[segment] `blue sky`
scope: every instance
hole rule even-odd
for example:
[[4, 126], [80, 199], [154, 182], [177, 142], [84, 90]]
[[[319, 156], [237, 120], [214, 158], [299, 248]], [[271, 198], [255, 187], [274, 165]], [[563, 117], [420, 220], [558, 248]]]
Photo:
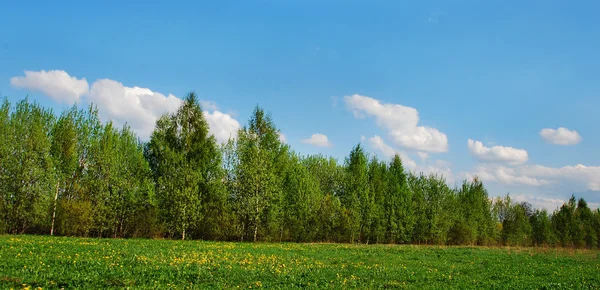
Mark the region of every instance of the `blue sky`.
[[[599, 1], [454, 1], [209, 1], [12, 1], [4, 5], [0, 26], [0, 94], [13, 102], [27, 96], [59, 111], [73, 103], [97, 102], [105, 119], [138, 124], [141, 136], [148, 133], [147, 125], [161, 109], [170, 110], [178, 104], [169, 95], [181, 98], [192, 89], [204, 100], [214, 102], [217, 108], [208, 108], [208, 113], [222, 134], [235, 127], [234, 121], [244, 125], [256, 104], [271, 112], [286, 141], [301, 153], [322, 153], [342, 159], [361, 138], [367, 150], [384, 158], [396, 150], [414, 161], [414, 171], [446, 173], [451, 182], [477, 175], [483, 179], [492, 195], [511, 194], [540, 206], [551, 208], [577, 191], [594, 203], [600, 203], [600, 137], [597, 133], [600, 123], [600, 57], [600, 21], [596, 15], [600, 8]], [[319, 147], [302, 141], [317, 133], [326, 135], [329, 147]], [[432, 132], [446, 135], [446, 142], [435, 138], [417, 146], [408, 143]], [[409, 126], [415, 115], [397, 116], [407, 106], [418, 111], [418, 124]], [[72, 82], [62, 82], [62, 78], [87, 81], [74, 91]], [[566, 128], [543, 139], [540, 130]], [[74, 92], [72, 98], [60, 99], [59, 92]], [[481, 147], [468, 147], [468, 140], [481, 141]], [[427, 153], [427, 159], [421, 159], [418, 152]], [[374, 142], [377, 135], [384, 145]], [[115, 82], [96, 82], [105, 78]]]

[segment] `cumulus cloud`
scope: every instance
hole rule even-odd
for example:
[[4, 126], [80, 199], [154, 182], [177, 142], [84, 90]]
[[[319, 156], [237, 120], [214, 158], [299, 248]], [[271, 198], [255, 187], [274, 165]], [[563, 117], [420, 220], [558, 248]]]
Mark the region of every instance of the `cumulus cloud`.
[[329, 140], [327, 136], [319, 133], [318, 133], [311, 135], [311, 137], [307, 139], [302, 140], [303, 143], [310, 144], [319, 147], [331, 147], [332, 145]]
[[528, 159], [528, 154], [526, 150], [522, 149], [518, 149], [510, 147], [498, 146], [489, 147], [485, 147], [482, 142], [468, 139], [468, 148], [471, 154], [481, 161], [486, 162], [504, 162], [515, 165], [525, 163]]
[[429, 155], [428, 153], [419, 151], [418, 153], [417, 151], [417, 155], [421, 158], [422, 161], [428, 160], [426, 159], [430, 156]]
[[403, 152], [397, 150], [386, 144], [380, 136], [376, 135], [368, 139], [369, 144], [372, 148], [377, 150], [383, 154], [387, 158], [391, 158], [398, 154], [401, 158], [404, 165], [408, 168], [413, 169], [417, 167], [416, 162], [409, 157], [408, 155]]
[[85, 78], [79, 79], [70, 76], [69, 74], [62, 70], [53, 70], [47, 71], [43, 70], [38, 72], [34, 71], [25, 71], [25, 76], [15, 77], [11, 78], [10, 81], [12, 86], [18, 88], [26, 89], [34, 91], [38, 91], [60, 103], [72, 104], [78, 101], [84, 95], [88, 93], [89, 87], [88, 83]]
[[[15, 77], [11, 79], [11, 84], [16, 87], [38, 91], [58, 102], [63, 102], [70, 104], [81, 100], [95, 105], [98, 109], [99, 115], [103, 121], [112, 120], [116, 125], [120, 126], [126, 123], [135, 131], [140, 138], [147, 139], [154, 128], [157, 119], [165, 113], [175, 112], [183, 101], [171, 94], [167, 95], [144, 88], [135, 86], [131, 87], [126, 86], [119, 82], [108, 79], [95, 80], [90, 89], [85, 78], [79, 79], [72, 77], [64, 71], [56, 70], [47, 72], [42, 70], [38, 72], [26, 71], [24, 77]], [[201, 101], [201, 106], [205, 109], [204, 114], [211, 132], [219, 142], [224, 142], [231, 138], [236, 138], [240, 124], [231, 115], [217, 111], [216, 103], [209, 101]]]
[[383, 103], [378, 100], [366, 96], [356, 95], [343, 97], [347, 106], [354, 114], [355, 118], [363, 118], [366, 116], [374, 117], [378, 125], [388, 130], [388, 134], [394, 140], [395, 144], [406, 148], [429, 152], [444, 152], [448, 151], [448, 140], [446, 135], [434, 128], [418, 125], [419, 121], [419, 114], [415, 108], [395, 104]]
[[172, 95], [166, 96], [146, 88], [134, 87], [126, 87], [122, 83], [108, 79], [103, 79], [95, 81], [89, 93], [88, 101], [96, 105], [102, 119], [107, 120], [111, 120], [120, 125], [127, 123], [143, 139], [148, 138], [152, 131], [156, 121], [163, 113], [176, 111], [182, 101], [178, 98]]
[[230, 139], [236, 139], [238, 130], [239, 130], [240, 126], [239, 122], [233, 118], [228, 114], [223, 113], [219, 111], [214, 111], [211, 113], [207, 111], [204, 111], [205, 118], [209, 126], [209, 130], [210, 134], [214, 135], [217, 141], [221, 143], [225, 143]]
[[558, 129], [545, 128], [540, 131], [539, 134], [547, 143], [558, 145], [573, 145], [577, 144], [581, 142], [582, 138], [577, 131], [568, 129], [563, 127], [559, 127]]

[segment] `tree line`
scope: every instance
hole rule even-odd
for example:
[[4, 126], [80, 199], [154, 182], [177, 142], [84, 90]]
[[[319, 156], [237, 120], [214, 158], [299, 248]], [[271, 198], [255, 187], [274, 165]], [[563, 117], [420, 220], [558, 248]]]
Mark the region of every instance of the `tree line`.
[[466, 180], [452, 189], [440, 175], [407, 172], [398, 154], [389, 160], [381, 160], [366, 153], [361, 144], [357, 144], [343, 161], [321, 155], [301, 156], [279, 140], [279, 132], [270, 114], [256, 106], [247, 125], [239, 129], [236, 138], [220, 145], [211, 134], [196, 95], [190, 92], [176, 112], [163, 115], [157, 122], [149, 140], [142, 143], [127, 125], [117, 129], [111, 122], [102, 123], [94, 106], [82, 110], [74, 106], [59, 115], [25, 98], [12, 106], [5, 98], [0, 107], [0, 233], [19, 234], [24, 233], [92, 237], [133, 237], [195, 239], [238, 241], [264, 241], [478, 245], [554, 246], [598, 248], [600, 235], [600, 210], [591, 210], [584, 199], [572, 198], [552, 213], [512, 201], [509, 195], [491, 199], [480, 179]]

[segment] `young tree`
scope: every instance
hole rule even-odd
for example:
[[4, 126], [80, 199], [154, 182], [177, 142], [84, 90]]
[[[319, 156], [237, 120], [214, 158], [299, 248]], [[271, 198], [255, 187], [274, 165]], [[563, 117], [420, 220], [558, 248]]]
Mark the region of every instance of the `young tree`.
[[216, 179], [220, 164], [220, 157], [214, 136], [209, 135], [209, 129], [197, 97], [194, 93], [189, 93], [175, 114], [165, 114], [158, 121], [146, 149], [146, 155], [152, 169], [156, 186], [156, 192], [161, 211], [162, 219], [168, 227], [180, 233], [183, 240], [186, 236], [186, 231], [193, 229], [202, 218], [202, 196], [209, 193], [211, 183]]
[[475, 178], [471, 181], [464, 181], [461, 188], [458, 192], [457, 197], [460, 208], [459, 211], [459, 223], [462, 222], [469, 228], [470, 235], [464, 240], [469, 243], [475, 242], [481, 245], [483, 245], [492, 243], [493, 239], [494, 222], [491, 209], [492, 205], [488, 197], [487, 192], [482, 183], [478, 178]]
[[539, 246], [554, 245], [555, 241], [554, 232], [552, 231], [552, 227], [549, 215], [546, 209], [541, 210], [537, 209], [530, 218], [530, 221], [532, 229], [532, 237], [534, 246]]
[[[4, 217], [9, 233], [40, 232], [50, 228], [50, 215], [51, 195], [54, 191], [54, 182], [55, 178], [50, 150], [50, 134], [55, 118], [52, 111], [44, 109], [38, 103], [31, 103], [26, 99], [17, 103], [16, 107], [10, 116], [5, 136], [8, 143], [8, 151], [6, 151], [6, 144], [4, 151], [8, 153], [3, 160], [3, 197]], [[1, 110], [5, 112], [6, 108], [6, 103]]]
[[114, 211], [112, 218], [111, 224], [114, 237], [133, 236], [151, 236], [155, 233], [156, 215], [156, 201], [154, 193], [154, 186], [150, 168], [143, 154], [143, 148], [137, 137], [128, 126], [124, 126], [118, 133], [118, 140], [116, 146], [118, 179], [112, 184], [110, 206]]
[[385, 212], [387, 188], [387, 165], [385, 162], [381, 162], [376, 158], [372, 158], [369, 164], [369, 176], [370, 190], [372, 197], [372, 215], [371, 213], [372, 220], [370, 229], [368, 233], [370, 237], [369, 240], [373, 240], [377, 243], [384, 241], [386, 236], [387, 221]]
[[101, 132], [102, 125], [99, 119], [97, 109], [90, 105], [87, 110], [78, 110], [76, 106], [62, 113], [53, 130], [53, 137], [51, 151], [55, 164], [58, 178], [56, 192], [54, 192], [56, 211], [53, 210], [53, 219], [55, 219], [55, 230], [64, 235], [78, 235], [87, 236], [92, 229], [95, 218], [93, 202], [96, 191], [92, 184], [96, 182], [95, 177], [90, 174], [91, 166], [95, 163], [94, 156], [94, 149]]
[[413, 194], [413, 200], [416, 220], [414, 225], [413, 242], [429, 244], [446, 244], [448, 237], [448, 233], [455, 219], [457, 206], [453, 190], [448, 187], [444, 178], [440, 176], [432, 174], [428, 176], [421, 174], [418, 176], [411, 174], [408, 179], [409, 186]]
[[408, 186], [407, 175], [404, 169], [400, 155], [395, 155], [389, 165], [389, 169], [387, 172], [387, 184], [388, 191], [386, 195], [384, 206], [387, 219], [387, 228], [388, 238], [391, 242], [406, 243], [410, 243], [412, 238], [415, 217], [413, 213], [413, 204], [412, 193]]
[[567, 203], [564, 204], [556, 211], [554, 213], [551, 220], [553, 228], [556, 234], [558, 240], [563, 247], [573, 246], [579, 243], [578, 222], [575, 216], [576, 205], [576, 201], [574, 196], [572, 196]]
[[287, 231], [287, 235], [292, 241], [301, 242], [311, 241], [315, 238], [315, 234], [314, 228], [316, 224], [315, 218], [317, 213], [318, 203], [320, 196], [319, 184], [301, 162], [298, 157], [294, 155], [291, 159], [289, 168], [285, 176], [283, 190], [284, 194], [283, 211], [283, 228]]
[[315, 228], [315, 235], [317, 240], [322, 241], [341, 241], [346, 240], [343, 235], [349, 230], [345, 221], [345, 211], [340, 201], [340, 196], [343, 196], [345, 179], [345, 172], [343, 167], [339, 165], [334, 158], [328, 158], [322, 155], [312, 155], [302, 160], [308, 171], [316, 181], [320, 190], [319, 200], [317, 202], [315, 215], [317, 220]]
[[286, 154], [287, 147], [283, 145], [279, 139], [279, 135], [270, 115], [265, 113], [263, 109], [256, 107], [248, 125], [239, 130], [236, 150], [236, 154], [239, 159], [236, 174], [237, 192], [235, 198], [236, 208], [242, 222], [242, 239], [248, 232], [252, 237], [253, 241], [257, 241], [260, 229], [267, 233], [270, 220], [277, 216], [282, 195], [282, 175], [277, 171], [278, 159], [282, 154]]
[[362, 147], [359, 143], [352, 150], [349, 157], [346, 160], [346, 179], [345, 188], [341, 199], [343, 206], [348, 210], [348, 223], [350, 227], [350, 242], [354, 242], [357, 235], [359, 243], [369, 228], [372, 220], [372, 210], [373, 200], [369, 191], [368, 172], [368, 159]]
[[595, 248], [598, 246], [597, 231], [598, 229], [594, 227], [594, 218], [593, 213], [588, 206], [586, 201], [582, 198], [578, 199], [577, 207], [575, 213], [579, 228], [577, 229], [578, 235], [577, 239], [579, 242], [576, 246], [585, 246], [588, 248]]
[[75, 106], [69, 110], [64, 111], [58, 119], [52, 130], [51, 154], [53, 158], [57, 177], [57, 181], [52, 208], [52, 217], [50, 235], [53, 235], [55, 230], [55, 223], [58, 201], [70, 187], [69, 184], [77, 170], [78, 166], [78, 145], [76, 117], [78, 112]]
[[12, 136], [10, 128], [10, 104], [6, 98], [4, 98], [0, 107], [0, 233], [7, 233], [9, 225], [8, 220], [9, 216], [8, 216], [11, 197], [9, 193], [9, 186], [8, 182], [10, 178], [9, 171], [7, 170], [9, 165], [8, 159], [11, 154], [11, 142]]
[[519, 204], [510, 204], [502, 225], [502, 240], [504, 245], [519, 246], [530, 246], [532, 242], [532, 228], [526, 212], [526, 208]]

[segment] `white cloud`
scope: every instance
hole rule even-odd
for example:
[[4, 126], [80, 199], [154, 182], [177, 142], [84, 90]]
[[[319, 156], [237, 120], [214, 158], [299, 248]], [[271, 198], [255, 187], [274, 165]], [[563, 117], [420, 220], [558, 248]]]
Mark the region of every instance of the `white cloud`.
[[398, 154], [401, 158], [404, 166], [410, 171], [415, 173], [432, 174], [443, 176], [448, 184], [452, 184], [455, 182], [455, 178], [451, 168], [452, 165], [448, 162], [443, 160], [437, 160], [434, 162], [427, 164], [418, 164], [404, 152], [397, 150], [386, 144], [380, 136], [376, 135], [368, 139], [368, 140], [371, 147], [379, 151], [387, 158], [391, 158]]
[[283, 133], [279, 132], [278, 131], [279, 137], [279, 141], [283, 143], [287, 143], [287, 141], [286, 137]]
[[431, 164], [422, 164], [417, 166], [414, 171], [417, 172], [421, 172], [425, 174], [434, 174], [442, 176], [446, 179], [446, 183], [452, 186], [455, 183], [456, 179], [452, 171], [452, 163], [442, 160], [437, 160]]
[[541, 196], [537, 196], [529, 194], [511, 194], [510, 196], [513, 201], [519, 203], [524, 202], [528, 202], [536, 208], [542, 208], [552, 212], [556, 209], [563, 205], [567, 201], [561, 199], [545, 197]]
[[228, 114], [223, 113], [219, 111], [214, 111], [211, 113], [205, 110], [204, 113], [206, 120], [209, 125], [209, 130], [210, 134], [214, 135], [217, 141], [221, 143], [226, 143], [230, 138], [235, 139], [240, 126], [239, 122], [233, 118]]
[[133, 87], [127, 87], [116, 81], [108, 79], [102, 79], [94, 82], [89, 93], [88, 101], [96, 105], [103, 120], [112, 120], [119, 125], [126, 123], [143, 139], [148, 138], [154, 127], [157, 119], [163, 114], [167, 112], [173, 112], [177, 110], [182, 101], [178, 98], [172, 95], [166, 96], [160, 93], [154, 92], [147, 88]]
[[12, 86], [19, 88], [40, 92], [60, 103], [72, 104], [78, 101], [84, 95], [88, 93], [89, 87], [88, 83], [85, 78], [79, 79], [70, 76], [69, 74], [62, 70], [53, 70], [47, 71], [43, 70], [38, 72], [32, 71], [25, 71], [25, 76], [21, 77], [13, 77], [10, 81]]
[[213, 101], [201, 100], [199, 102], [201, 106], [204, 110], [212, 110], [214, 111], [218, 110], [216, 103]]
[[478, 165], [468, 176], [478, 175], [483, 181], [494, 182], [504, 185], [522, 185], [532, 187], [542, 187], [554, 191], [563, 193], [568, 192], [600, 191], [600, 166], [587, 166], [579, 164], [574, 166], [566, 166], [558, 168], [539, 165], [525, 165], [513, 167], [509, 167], [486, 164]]
[[418, 153], [417, 151], [417, 154], [421, 159], [423, 161], [427, 160], [429, 156], [429, 154], [428, 153], [419, 151]]
[[413, 160], [406, 154], [397, 150], [386, 144], [380, 136], [376, 135], [368, 139], [370, 146], [375, 149], [380, 151], [385, 157], [390, 158], [394, 157], [397, 153], [401, 157], [403, 164], [408, 168], [413, 169], [417, 167], [416, 162]]
[[313, 134], [310, 138], [302, 140], [303, 143], [310, 144], [319, 147], [331, 147], [332, 145], [329, 140], [327, 136], [319, 133], [315, 133], [317, 134]]
[[581, 142], [582, 138], [577, 131], [568, 129], [563, 127], [559, 127], [558, 129], [545, 128], [540, 131], [539, 134], [547, 143], [559, 145], [573, 145], [577, 144]]
[[528, 159], [528, 154], [526, 150], [522, 149], [518, 149], [510, 147], [498, 146], [489, 147], [485, 147], [482, 142], [468, 139], [468, 148], [471, 154], [481, 161], [486, 162], [504, 162], [515, 165], [525, 163]]
[[419, 115], [416, 109], [396, 104], [382, 103], [378, 100], [368, 97], [356, 94], [344, 97], [346, 104], [353, 112], [356, 118], [363, 118], [366, 116], [371, 116], [375, 118], [378, 125], [383, 127], [388, 130], [389, 135], [397, 145], [407, 148], [423, 151], [432, 152], [444, 152], [448, 151], [448, 140], [446, 135], [434, 128], [423, 126], [418, 126], [419, 120]]
[[479, 165], [481, 166], [477, 166], [473, 172], [467, 175], [469, 179], [477, 175], [482, 181], [493, 182], [506, 185], [521, 185], [538, 187], [539, 186], [550, 184], [553, 182], [545, 179], [541, 179], [530, 176], [520, 175], [516, 168], [512, 168], [501, 166]]
[[366, 139], [367, 138], [363, 135], [361, 135], [360, 138], [361, 142], [364, 142]]
[[[171, 113], [176, 111], [183, 101], [171, 94], [167, 95], [153, 91], [147, 88], [133, 87], [127, 87], [116, 81], [108, 79], [96, 80], [92, 86], [87, 100], [98, 107], [100, 116], [105, 120], [112, 120], [119, 125], [126, 123], [137, 133], [140, 138], [147, 139], [154, 128], [157, 119], [165, 113]], [[218, 142], [225, 142], [230, 138], [236, 138], [238, 129], [240, 128], [239, 122], [227, 114], [214, 110], [217, 105], [213, 102], [202, 101], [201, 104], [205, 109], [213, 109], [212, 113], [207, 110], [202, 111], [209, 126], [209, 130], [210, 134], [214, 135]]]
[[[82, 99], [97, 106], [100, 117], [103, 121], [112, 120], [116, 125], [120, 126], [126, 123], [135, 131], [140, 138], [147, 139], [154, 128], [156, 120], [165, 113], [175, 112], [183, 101], [171, 94], [165, 95], [146, 88], [124, 86], [122, 83], [108, 79], [101, 79], [94, 82], [90, 89], [85, 78], [78, 79], [61, 70], [43, 71], [38, 72], [26, 71], [24, 77], [15, 77], [11, 79], [11, 84], [16, 87], [39, 91], [58, 102], [65, 102], [71, 104]], [[230, 137], [235, 138], [240, 125], [231, 115], [217, 111], [216, 103], [211, 101], [200, 101], [201, 105], [205, 110], [204, 114], [211, 132], [219, 142], [226, 142]]]

